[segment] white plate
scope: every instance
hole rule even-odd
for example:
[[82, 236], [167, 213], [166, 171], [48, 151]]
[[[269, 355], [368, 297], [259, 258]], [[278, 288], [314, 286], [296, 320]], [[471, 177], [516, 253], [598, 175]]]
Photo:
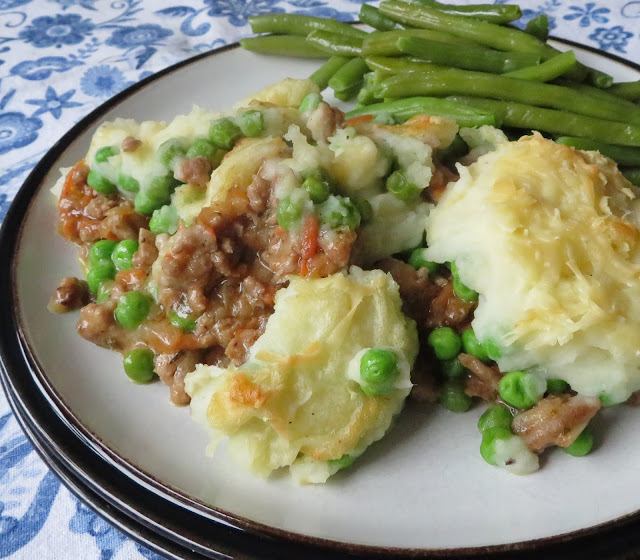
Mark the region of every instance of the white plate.
[[[136, 386], [123, 373], [120, 356], [92, 345], [75, 333], [77, 314], [51, 315], [45, 307], [62, 276], [80, 275], [75, 248], [55, 234], [56, 212], [54, 197], [48, 191], [58, 177], [57, 167], [70, 166], [84, 156], [98, 122], [118, 117], [170, 120], [174, 115], [188, 112], [194, 103], [217, 111], [285, 76], [306, 78], [319, 64], [315, 62], [260, 56], [232, 48], [198, 59], [153, 80], [130, 94], [121, 95], [101, 116], [59, 147], [24, 219], [14, 275], [22, 333], [42, 371], [37, 380], [55, 410], [87, 444], [124, 473], [165, 498], [197, 508], [200, 503], [250, 523], [311, 537], [360, 545], [426, 549], [452, 549], [501, 545], [555, 536], [609, 522], [640, 510], [640, 496], [629, 490], [636, 487], [640, 448], [636, 444], [640, 421], [639, 411], [624, 407], [605, 411], [595, 424], [598, 447], [589, 457], [577, 459], [560, 452], [550, 453], [540, 472], [523, 478], [486, 465], [478, 453], [480, 438], [475, 425], [482, 410], [480, 406], [465, 414], [454, 414], [435, 406], [408, 406], [385, 439], [370, 449], [354, 466], [320, 486], [297, 487], [284, 475], [261, 481], [238, 469], [220, 448], [213, 458], [204, 456], [208, 437], [189, 417], [189, 409], [171, 406], [165, 385]], [[619, 80], [639, 79], [640, 73], [620, 61], [582, 50], [579, 58], [614, 75]]]

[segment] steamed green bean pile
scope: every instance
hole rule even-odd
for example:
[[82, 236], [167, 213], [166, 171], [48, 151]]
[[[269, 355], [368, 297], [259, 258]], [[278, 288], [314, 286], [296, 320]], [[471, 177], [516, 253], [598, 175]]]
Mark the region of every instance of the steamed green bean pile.
[[544, 15], [531, 20], [524, 31], [510, 25], [522, 16], [518, 5], [477, 4], [460, 6], [448, 5], [432, 0], [383, 0], [379, 8], [363, 3], [359, 19], [372, 30], [365, 31], [343, 22], [311, 16], [286, 14], [267, 14], [249, 17], [251, 28], [258, 35], [240, 42], [245, 49], [261, 53], [327, 60], [310, 78], [322, 89], [331, 88], [336, 99], [357, 102], [347, 117], [370, 115], [382, 122], [403, 122], [417, 114], [424, 113], [452, 118], [462, 127], [477, 127], [487, 124], [521, 132], [536, 130], [551, 138], [580, 149], [596, 150], [616, 161], [627, 178], [640, 186], [640, 81], [613, 83], [611, 76], [578, 62], [573, 51], [561, 52], [547, 43], [548, 21]]

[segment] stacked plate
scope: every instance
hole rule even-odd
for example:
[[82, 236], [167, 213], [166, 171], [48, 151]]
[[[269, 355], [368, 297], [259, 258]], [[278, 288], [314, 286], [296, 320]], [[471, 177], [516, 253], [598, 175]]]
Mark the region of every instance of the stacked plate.
[[[46, 462], [78, 496], [115, 525], [149, 547], [173, 558], [332, 558], [374, 556], [382, 558], [494, 556], [530, 558], [631, 556], [640, 550], [640, 494], [636, 493], [640, 447], [634, 447], [640, 425], [640, 414], [629, 407], [606, 411], [595, 428], [602, 443], [596, 453], [583, 459], [553, 453], [539, 473], [522, 479], [484, 464], [478, 453], [479, 437], [474, 426], [481, 409], [460, 416], [430, 407], [408, 406], [388, 436], [373, 447], [352, 467], [321, 486], [296, 487], [284, 476], [261, 481], [233, 467], [222, 448], [211, 458], [204, 454], [208, 436], [189, 418], [189, 411], [171, 406], [164, 385], [138, 386], [127, 381], [118, 355], [91, 345], [75, 333], [76, 314], [57, 316], [46, 311], [47, 301], [62, 277], [80, 275], [75, 248], [56, 235], [57, 208], [49, 190], [59, 176], [59, 167], [69, 167], [83, 157], [98, 123], [123, 116], [141, 120], [170, 120], [174, 115], [188, 112], [193, 104], [221, 110], [282, 77], [307, 77], [317, 65], [306, 61], [259, 57], [231, 46], [176, 65], [124, 91], [79, 123], [56, 144], [28, 178], [4, 221], [0, 242], [0, 262], [12, 263], [0, 272], [0, 293], [5, 311], [0, 318], [1, 380], [17, 419]], [[640, 71], [619, 59], [581, 49], [581, 59], [624, 80], [639, 79]]]

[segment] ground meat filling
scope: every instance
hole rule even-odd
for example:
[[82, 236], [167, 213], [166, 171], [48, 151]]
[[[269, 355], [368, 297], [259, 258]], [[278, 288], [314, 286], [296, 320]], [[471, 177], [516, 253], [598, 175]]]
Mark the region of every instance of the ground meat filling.
[[567, 447], [574, 441], [601, 407], [601, 401], [596, 397], [592, 397], [564, 395], [551, 395], [544, 398], [537, 404], [529, 410], [518, 413], [514, 418], [512, 426], [514, 433], [518, 434], [532, 451], [539, 452], [550, 446]]
[[[199, 362], [221, 364], [244, 364], [254, 342], [263, 332], [273, 310], [275, 291], [284, 284], [287, 274], [302, 274], [306, 276], [326, 276], [346, 268], [356, 236], [353, 231], [323, 231], [314, 215], [307, 217], [300, 231], [292, 233], [277, 225], [276, 212], [278, 201], [274, 193], [277, 179], [267, 179], [261, 168], [247, 190], [232, 188], [224, 199], [204, 208], [191, 226], [181, 225], [173, 237], [148, 231], [148, 218], [136, 212], [131, 202], [119, 196], [105, 196], [95, 193], [86, 183], [88, 167], [81, 161], [67, 177], [60, 202], [60, 227], [64, 235], [80, 245], [80, 253], [85, 259], [92, 244], [99, 239], [138, 239], [139, 247], [132, 260], [132, 268], [118, 272], [114, 280], [109, 282], [109, 295], [99, 302], [88, 302], [88, 295], [79, 304], [71, 301], [70, 281], [59, 289], [54, 298], [60, 306], [75, 305], [82, 308], [76, 329], [84, 338], [99, 345], [124, 353], [142, 345], [155, 351], [155, 372], [171, 389], [171, 399], [176, 405], [188, 404], [189, 398], [184, 391], [184, 376]], [[130, 331], [122, 327], [113, 316], [119, 299], [128, 290], [146, 290], [148, 285], [154, 286], [156, 301], [143, 325]], [[206, 169], [195, 158], [184, 161], [180, 172], [191, 182], [211, 173], [210, 165]], [[171, 313], [192, 319], [195, 325], [188, 333], [171, 322]], [[137, 149], [135, 139], [126, 140], [121, 148]]]
[[81, 245], [91, 243], [103, 239], [119, 240], [128, 239], [137, 239], [139, 229], [148, 225], [149, 218], [136, 212], [131, 202], [115, 195], [107, 196], [96, 193], [86, 182], [89, 168], [82, 160], [70, 171], [65, 180], [59, 203], [59, 231], [67, 239]]
[[496, 400], [498, 396], [498, 387], [502, 374], [496, 365], [490, 366], [484, 363], [478, 357], [468, 354], [462, 353], [457, 357], [461, 364], [468, 370], [469, 374], [465, 386], [465, 392], [468, 396], [477, 397], [490, 402]]
[[62, 280], [51, 299], [48, 306], [49, 310], [55, 313], [63, 313], [79, 309], [89, 302], [90, 296], [87, 283], [74, 277], [67, 277]]

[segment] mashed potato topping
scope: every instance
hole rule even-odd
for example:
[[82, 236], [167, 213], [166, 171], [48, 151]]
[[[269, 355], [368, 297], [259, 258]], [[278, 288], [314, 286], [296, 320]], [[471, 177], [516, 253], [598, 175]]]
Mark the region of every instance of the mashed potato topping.
[[614, 162], [595, 152], [583, 152], [557, 144], [536, 134], [516, 142], [504, 143], [467, 168], [459, 166], [460, 180], [450, 186], [427, 220], [427, 258], [439, 262], [455, 261], [462, 282], [481, 295], [472, 325], [479, 341], [490, 341], [499, 349], [498, 363], [502, 371], [530, 368], [545, 377], [565, 379], [579, 393], [600, 397], [607, 403], [622, 402], [640, 387], [640, 230], [637, 192], [619, 172]]
[[[291, 277], [290, 285], [277, 293], [274, 314], [269, 318], [265, 332], [255, 343], [245, 364], [226, 368], [200, 365], [186, 377], [186, 390], [192, 396], [191, 409], [193, 417], [212, 431], [214, 437], [229, 436], [228, 451], [233, 459], [259, 476], [267, 476], [275, 469], [289, 466], [294, 477], [301, 482], [322, 482], [384, 435], [394, 415], [399, 412], [411, 387], [409, 373], [418, 351], [418, 339], [415, 323], [403, 315], [397, 285], [389, 275], [378, 270], [365, 272], [353, 266], [349, 272], [313, 280]], [[375, 347], [391, 348], [398, 357], [400, 375], [392, 392], [381, 396], [369, 396], [361, 388], [352, 372], [353, 360], [361, 356], [363, 350]]]

